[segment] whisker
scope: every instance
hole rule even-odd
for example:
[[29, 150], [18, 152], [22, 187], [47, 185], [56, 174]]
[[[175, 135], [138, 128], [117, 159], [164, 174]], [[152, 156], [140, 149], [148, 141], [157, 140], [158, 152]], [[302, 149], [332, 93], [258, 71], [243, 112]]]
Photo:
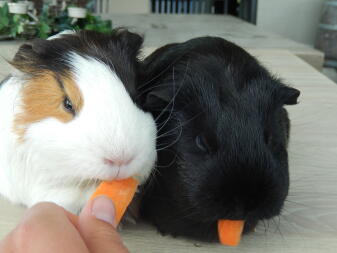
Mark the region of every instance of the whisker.
[[[157, 121], [161, 116], [164, 111], [166, 111], [167, 107], [173, 102], [174, 103], [176, 97], [179, 93], [183, 86], [185, 82], [185, 79], [187, 74], [187, 70], [189, 66], [189, 60], [186, 65], [184, 76], [182, 82], [181, 80], [181, 84], [177, 91], [174, 95], [170, 102], [166, 105], [164, 109], [159, 115], [159, 116], [156, 117], [155, 122], [157, 122]], [[174, 86], [175, 88], [175, 71], [173, 66], [172, 70], [172, 74]], [[172, 106], [172, 110], [173, 112], [173, 108]], [[159, 129], [158, 132], [160, 131]]]
[[[160, 131], [167, 123], [171, 117], [171, 116], [173, 112], [175, 103], [175, 99], [182, 87], [182, 84], [179, 88], [176, 93], [175, 92], [175, 89], [176, 85], [175, 87], [174, 74], [174, 67], [173, 70], [173, 74], [172, 72], [173, 78], [173, 91], [175, 94], [175, 95], [174, 95], [169, 104], [170, 104], [172, 100], [172, 107], [170, 111], [170, 113], [168, 117], [164, 123], [158, 130], [157, 132], [161, 132]], [[155, 120], [155, 123], [159, 118], [158, 116]], [[166, 109], [167, 105], [166, 107], [163, 109]]]
[[147, 88], [141, 92], [136, 96], [136, 99], [143, 95], [144, 94], [156, 88], [160, 87], [171, 86], [168, 84], [159, 84], [157, 85], [152, 86], [148, 88]]
[[144, 83], [145, 84], [140, 85], [139, 88], [140, 89], [142, 88], [153, 81], [154, 80], [161, 76], [162, 75], [171, 67], [179, 60], [185, 55], [180, 55], [182, 56], [178, 57], [170, 64], [164, 69], [152, 78]]
[[279, 233], [283, 239], [284, 241], [285, 239], [281, 231], [279, 225], [280, 227], [280, 220], [279, 216], [277, 216], [279, 220], [278, 224], [275, 220], [275, 216], [273, 219], [271, 219], [275, 226], [275, 232], [278, 231], [276, 232], [280, 232]]
[[165, 147], [157, 149], [157, 152], [168, 148], [169, 147], [173, 146], [174, 144], [178, 142], [182, 134], [182, 126], [181, 126], [179, 134], [177, 138], [169, 145]]
[[179, 125], [176, 127], [168, 131], [167, 132], [157, 136], [157, 140], [158, 139], [162, 137], [168, 133], [169, 133], [177, 129], [178, 128], [183, 126], [187, 124], [196, 118], [201, 114], [203, 113], [201, 112], [192, 117], [188, 120], [187, 119], [184, 123], [183, 121], [183, 124]]
[[169, 131], [165, 133], [159, 136], [161, 137], [159, 138], [157, 135], [156, 139], [159, 139], [161, 138], [170, 136], [175, 135], [175, 132]]

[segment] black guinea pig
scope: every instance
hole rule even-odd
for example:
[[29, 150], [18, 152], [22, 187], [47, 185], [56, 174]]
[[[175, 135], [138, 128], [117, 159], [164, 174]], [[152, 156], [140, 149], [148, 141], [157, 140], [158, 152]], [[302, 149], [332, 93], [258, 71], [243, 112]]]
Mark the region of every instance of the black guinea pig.
[[170, 44], [158, 49], [144, 60], [142, 83], [138, 88], [142, 95], [138, 98], [144, 109], [151, 112], [156, 120], [158, 132], [157, 142], [158, 160], [153, 174], [144, 186], [140, 212], [141, 216], [155, 225], [162, 234], [170, 234], [174, 236], [183, 236], [204, 241], [218, 241], [217, 223], [219, 219], [245, 220], [244, 234], [254, 229], [258, 221], [272, 218], [280, 214], [289, 190], [289, 179], [287, 146], [289, 134], [289, 121], [287, 112], [282, 106], [296, 104], [300, 92], [282, 83], [271, 75], [257, 60], [241, 48], [221, 38], [213, 37], [201, 37], [182, 43]]

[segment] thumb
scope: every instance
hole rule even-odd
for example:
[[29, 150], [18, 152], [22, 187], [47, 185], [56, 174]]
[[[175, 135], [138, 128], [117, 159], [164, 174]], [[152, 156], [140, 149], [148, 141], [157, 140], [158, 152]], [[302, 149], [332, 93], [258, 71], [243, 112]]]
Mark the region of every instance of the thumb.
[[120, 236], [116, 230], [115, 215], [115, 210], [113, 202], [107, 197], [103, 196], [99, 196], [94, 199], [89, 201], [82, 211], [79, 217], [79, 229], [80, 233], [86, 244], [91, 253], [103, 253], [107, 252], [120, 253], [127, 253], [129, 252], [125, 246], [124, 246]]

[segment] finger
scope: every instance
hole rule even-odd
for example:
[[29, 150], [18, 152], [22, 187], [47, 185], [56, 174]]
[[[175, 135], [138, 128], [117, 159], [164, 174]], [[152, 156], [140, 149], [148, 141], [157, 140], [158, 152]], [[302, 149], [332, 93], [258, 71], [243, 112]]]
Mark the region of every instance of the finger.
[[79, 229], [79, 223], [78, 225], [79, 220], [78, 216], [74, 214], [69, 212], [63, 208], [61, 207], [62, 210], [64, 214], [68, 219], [74, 226], [78, 231]]
[[76, 223], [76, 219], [74, 216], [67, 214], [63, 208], [51, 203], [41, 203], [36, 205], [27, 211], [22, 220], [15, 230], [6, 238], [2, 246], [7, 250], [3, 252], [15, 252], [19, 253], [23, 252], [32, 253], [43, 253], [48, 252], [52, 253], [61, 252], [71, 252], [78, 253], [89, 252], [79, 233], [73, 223]]
[[114, 206], [111, 200], [104, 196], [99, 196], [93, 200], [89, 201], [81, 213], [79, 219], [79, 226], [82, 237], [85, 241], [87, 246], [92, 253], [103, 253], [108, 252], [125, 253], [129, 252], [125, 246], [124, 246], [119, 234], [116, 230], [115, 219], [115, 211]]

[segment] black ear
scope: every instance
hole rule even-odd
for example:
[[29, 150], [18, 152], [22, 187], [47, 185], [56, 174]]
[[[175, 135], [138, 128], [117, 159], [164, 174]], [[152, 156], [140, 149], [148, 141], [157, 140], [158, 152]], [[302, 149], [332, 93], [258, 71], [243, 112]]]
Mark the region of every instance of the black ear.
[[160, 87], [154, 89], [147, 94], [145, 100], [145, 104], [147, 108], [161, 108], [166, 106], [173, 98], [173, 96], [172, 85], [168, 84], [167, 85], [163, 84], [164, 85], [160, 85]]
[[143, 43], [143, 37], [138, 34], [130, 32], [128, 30], [121, 28], [116, 30], [114, 35], [115, 35], [120, 42], [121, 46], [126, 49], [126, 52], [130, 52], [128, 53], [132, 56], [137, 56], [138, 53]]
[[37, 38], [37, 39], [32, 40], [29, 44], [31, 45], [33, 52], [39, 55], [43, 55], [49, 52], [50, 51], [50, 47], [55, 43], [53, 40], [49, 40]]
[[294, 105], [298, 103], [298, 100], [297, 100], [300, 94], [300, 91], [294, 88], [289, 87], [285, 86], [281, 88], [281, 97], [284, 104], [289, 105]]
[[41, 46], [44, 40], [40, 39], [35, 39], [35, 40], [25, 43], [21, 46], [11, 62], [10, 62], [14, 67], [23, 72], [28, 73], [32, 72], [35, 68], [35, 66], [39, 64], [41, 51], [44, 47]]
[[15, 55], [11, 63], [13, 64], [18, 63], [24, 62], [30, 59], [35, 56], [36, 57], [34, 52], [33, 50], [32, 43], [28, 42], [29, 43], [23, 43], [25, 44], [21, 45], [19, 49]]

